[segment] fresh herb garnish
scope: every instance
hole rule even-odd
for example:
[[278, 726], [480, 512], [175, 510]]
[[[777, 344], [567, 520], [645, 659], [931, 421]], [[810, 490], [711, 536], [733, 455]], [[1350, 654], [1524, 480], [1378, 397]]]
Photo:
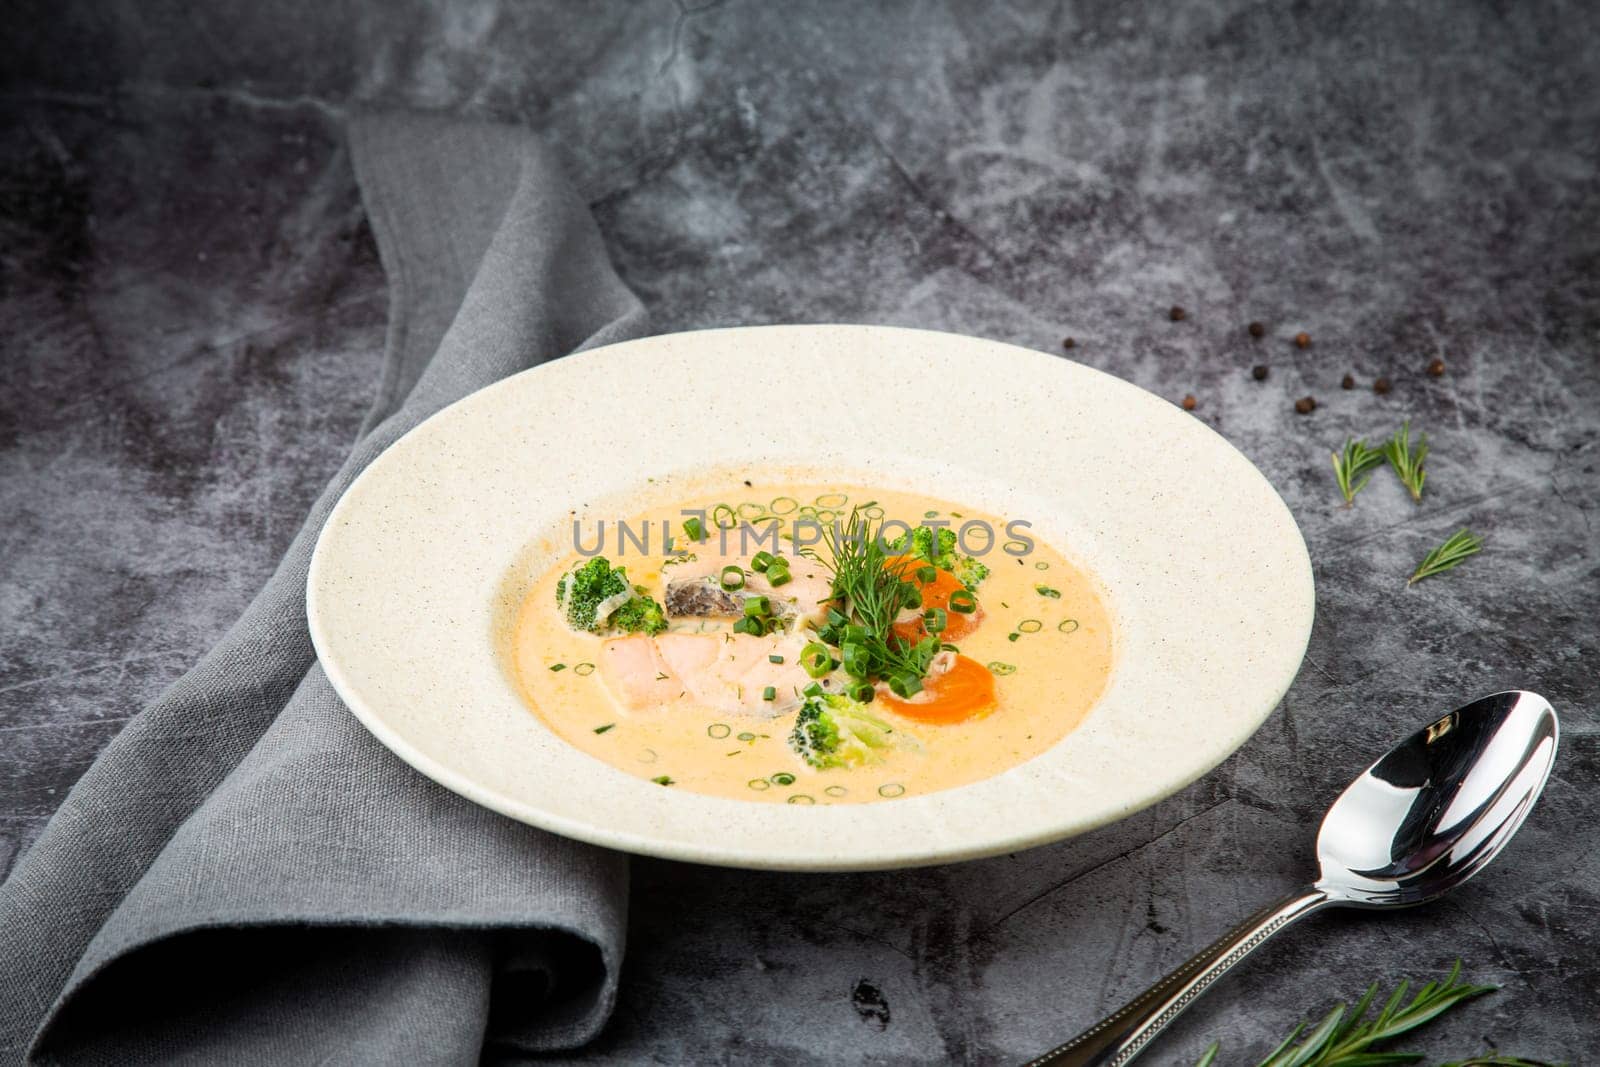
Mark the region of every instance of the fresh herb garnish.
[[1426, 475], [1424, 463], [1429, 452], [1429, 445], [1425, 434], [1420, 435], [1416, 449], [1411, 448], [1409, 421], [1405, 421], [1397, 432], [1382, 446], [1380, 450], [1415, 501], [1420, 502]]
[[1060, 591], [1051, 587], [1041, 584], [1037, 584], [1035, 588], [1039, 595], [1052, 599], [1060, 599], [1061, 595]]
[[650, 779], [653, 783], [664, 786], [670, 786], [676, 783], [670, 776], [662, 775]]
[[[1444, 982], [1429, 982], [1407, 1003], [1408, 982], [1402, 980], [1374, 1018], [1365, 1019], [1375, 1000], [1380, 985], [1374, 982], [1351, 1010], [1346, 1004], [1339, 1004], [1316, 1024], [1301, 1023], [1258, 1067], [1373, 1067], [1413, 1063], [1423, 1058], [1420, 1054], [1379, 1050], [1375, 1047], [1425, 1024], [1470, 999], [1496, 990], [1498, 986], [1465, 984], [1459, 981], [1461, 965], [1458, 959]], [[1508, 1057], [1479, 1058], [1462, 1061], [1457, 1067], [1473, 1064], [1514, 1064], [1525, 1067], [1527, 1062]], [[1195, 1067], [1207, 1067], [1215, 1062], [1220, 1045], [1212, 1044]]]
[[593, 729], [594, 734], [603, 734], [614, 728], [616, 724], [614, 723], [607, 723]]
[[566, 668], [566, 664], [558, 662], [550, 665], [548, 669], [552, 672], [558, 672]]
[[[832, 571], [832, 607], [819, 639], [840, 649], [839, 662], [856, 681], [885, 680], [896, 695], [907, 697], [922, 689], [921, 681], [939, 648], [938, 637], [930, 635], [912, 643], [893, 633], [894, 622], [903, 610], [921, 608], [923, 595], [918, 585], [906, 578], [915, 568], [903, 558], [891, 555], [881, 536], [881, 520], [870, 519], [856, 506], [841, 530], [837, 525], [824, 528], [823, 539], [828, 558], [821, 562]], [[801, 656], [804, 663], [812, 657], [810, 649]]]
[[1483, 544], [1483, 538], [1472, 534], [1467, 529], [1460, 529], [1427, 554], [1407, 582], [1408, 586], [1426, 578], [1431, 577], [1460, 565], [1464, 560], [1480, 551]]
[[1349, 438], [1340, 452], [1330, 454], [1339, 489], [1348, 508], [1353, 502], [1353, 498], [1369, 481], [1373, 470], [1385, 462], [1385, 453], [1380, 449], [1372, 449], [1359, 439]]

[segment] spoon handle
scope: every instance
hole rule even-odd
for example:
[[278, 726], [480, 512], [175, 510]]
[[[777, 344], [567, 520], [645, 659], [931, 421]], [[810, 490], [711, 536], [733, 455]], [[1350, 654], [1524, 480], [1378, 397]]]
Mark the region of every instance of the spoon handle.
[[1137, 1057], [1153, 1039], [1217, 979], [1259, 945], [1292, 922], [1330, 903], [1330, 898], [1319, 889], [1309, 888], [1257, 912], [1110, 1016], [1068, 1042], [1028, 1062], [1028, 1067], [1121, 1067]]

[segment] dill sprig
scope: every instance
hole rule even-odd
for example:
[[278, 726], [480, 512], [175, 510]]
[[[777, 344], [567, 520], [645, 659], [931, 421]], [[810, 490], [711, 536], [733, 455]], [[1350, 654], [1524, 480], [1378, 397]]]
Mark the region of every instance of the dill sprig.
[[[894, 636], [892, 627], [902, 610], [920, 603], [920, 591], [903, 577], [904, 564], [895, 564], [883, 540], [881, 521], [868, 518], [854, 507], [842, 529], [830, 524], [822, 529], [824, 552], [817, 558], [832, 571], [832, 600], [844, 626], [859, 627], [851, 640], [864, 648], [869, 675], [886, 679], [898, 676], [919, 683], [941, 645], [933, 636], [911, 644]], [[843, 635], [830, 625], [818, 635], [826, 642], [842, 647]]]
[[1409, 419], [1383, 446], [1380, 450], [1414, 500], [1420, 502], [1424, 483], [1427, 475], [1423, 466], [1429, 451], [1429, 445], [1425, 434], [1420, 435], [1416, 448], [1412, 449], [1410, 442]]
[[[1259, 1067], [1379, 1067], [1413, 1063], [1424, 1058], [1419, 1053], [1378, 1051], [1376, 1047], [1433, 1020], [1466, 1001], [1499, 988], [1492, 985], [1475, 985], [1459, 982], [1461, 964], [1458, 959], [1443, 982], [1428, 982], [1407, 1002], [1408, 982], [1403, 979], [1373, 1019], [1365, 1018], [1375, 1001], [1380, 984], [1373, 982], [1352, 1009], [1342, 1002], [1315, 1024], [1302, 1022], [1260, 1063]], [[1214, 1042], [1198, 1062], [1197, 1067], [1209, 1067], [1215, 1061], [1220, 1045]], [[1469, 1060], [1465, 1063], [1496, 1061]]]
[[1354, 496], [1370, 481], [1372, 470], [1385, 462], [1385, 456], [1383, 450], [1370, 448], [1363, 440], [1349, 438], [1341, 450], [1330, 455], [1338, 486], [1348, 508], [1352, 505]]
[[1481, 551], [1484, 539], [1463, 528], [1452, 535], [1427, 554], [1407, 582], [1408, 586], [1458, 566], [1467, 558]]

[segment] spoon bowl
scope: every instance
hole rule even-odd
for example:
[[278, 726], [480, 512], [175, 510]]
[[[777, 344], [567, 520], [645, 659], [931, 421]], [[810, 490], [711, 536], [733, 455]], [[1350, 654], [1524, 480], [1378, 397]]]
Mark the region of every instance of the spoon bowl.
[[1315, 885], [1334, 903], [1368, 907], [1409, 906], [1433, 900], [1468, 880], [1490, 862], [1516, 832], [1540, 794], [1553, 766], [1559, 730], [1554, 710], [1542, 696], [1526, 691], [1509, 691], [1481, 698], [1425, 726], [1373, 764], [1342, 793], [1325, 815], [1316, 846], [1322, 874]]
[[1516, 690], [1480, 698], [1423, 727], [1370, 766], [1335, 801], [1324, 817], [1316, 845], [1321, 874], [1313, 885], [1259, 911], [1108, 1018], [1071, 1041], [1031, 1061], [1027, 1067], [1120, 1067], [1138, 1056], [1162, 1029], [1233, 965], [1290, 923], [1330, 905], [1376, 908], [1408, 907], [1434, 900], [1474, 876], [1497, 855], [1522, 824], [1547, 782], [1558, 748], [1559, 728], [1553, 707], [1539, 694]]

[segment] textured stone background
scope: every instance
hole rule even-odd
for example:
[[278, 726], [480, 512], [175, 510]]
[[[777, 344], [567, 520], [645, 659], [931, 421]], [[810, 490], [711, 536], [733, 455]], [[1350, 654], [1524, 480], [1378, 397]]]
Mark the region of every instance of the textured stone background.
[[[766, 321], [864, 321], [930, 326], [1060, 350], [1174, 399], [1194, 392], [1203, 417], [1260, 464], [1301, 521], [1317, 568], [1318, 621], [1305, 667], [1283, 706], [1241, 752], [1193, 788], [1122, 824], [1055, 847], [967, 865], [885, 876], [751, 875], [641, 860], [622, 1004], [590, 1058], [630, 1062], [1007, 1062], [1040, 1050], [1114, 1007], [1247, 912], [1305, 879], [1319, 812], [1371, 755], [1458, 699], [1513, 685], [1542, 690], [1564, 714], [1564, 750], [1544, 802], [1496, 869], [1442, 905], [1383, 918], [1327, 913], [1284, 937], [1219, 987], [1157, 1047], [1154, 1062], [1188, 1063], [1216, 1035], [1229, 1062], [1260, 1055], [1297, 1020], [1381, 977], [1437, 975], [1455, 956], [1504, 989], [1413, 1044], [1442, 1058], [1497, 1044], [1529, 1056], [1583, 1061], [1600, 1052], [1600, 742], [1594, 719], [1600, 398], [1600, 9], [1586, 4], [1011, 5], [421, 3], [25, 0], [11, 6], [0, 54], [0, 873], [27, 844], [103, 742], [219, 635], [267, 575], [317, 489], [342, 456], [376, 384], [386, 291], [341, 142], [340, 119], [358, 100], [494, 115], [548, 131], [590, 198], [622, 272], [666, 330]], [[1421, 507], [1380, 476], [1349, 512], [1339, 507], [1325, 455], [1349, 433], [1382, 435], [1406, 416], [1431, 435], [1437, 452]], [[1488, 535], [1488, 549], [1459, 572], [1406, 591], [1401, 580], [1426, 549], [1463, 523]], [[1292, 414], [1292, 399], [1310, 393], [1322, 404], [1309, 418]], [[1396, 383], [1386, 398], [1366, 388], [1381, 373]]]

